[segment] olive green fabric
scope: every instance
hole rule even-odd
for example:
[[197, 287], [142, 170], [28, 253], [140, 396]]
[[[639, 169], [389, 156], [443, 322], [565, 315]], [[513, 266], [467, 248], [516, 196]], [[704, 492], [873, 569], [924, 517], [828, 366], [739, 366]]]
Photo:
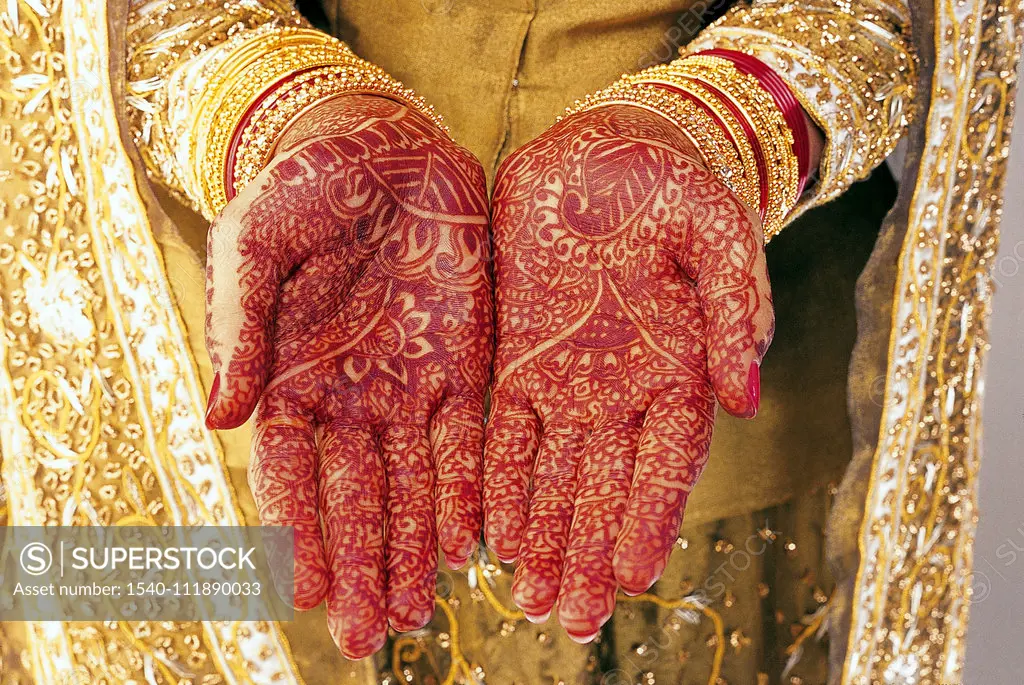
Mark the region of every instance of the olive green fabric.
[[622, 74], [673, 55], [679, 33], [686, 33], [676, 23], [693, 30], [692, 0], [396, 0], [387, 3], [376, 0], [327, 1], [324, 8], [333, 31], [363, 57], [379, 65], [424, 96], [444, 116], [457, 140], [479, 156], [490, 178], [501, 158], [544, 131], [575, 99], [608, 85]]
[[[641, 602], [620, 605], [602, 634], [600, 671], [605, 675], [601, 685], [645, 683], [645, 673], [654, 675], [654, 683], [678, 685], [705, 685], [710, 682], [716, 649], [721, 642], [725, 644], [719, 675], [726, 684], [755, 685], [760, 677], [771, 683], [790, 682], [781, 678], [791, 657], [786, 651], [820, 612], [824, 612], [832, 587], [826, 568], [821, 522], [827, 517], [831, 501], [827, 487], [778, 506], [692, 527], [686, 527], [662, 579], [651, 590], [663, 598], [701, 597], [721, 623], [688, 607], [682, 611]], [[818, 634], [816, 628], [801, 641], [802, 649], [786, 675], [798, 677], [806, 685], [826, 683], [828, 637]]]

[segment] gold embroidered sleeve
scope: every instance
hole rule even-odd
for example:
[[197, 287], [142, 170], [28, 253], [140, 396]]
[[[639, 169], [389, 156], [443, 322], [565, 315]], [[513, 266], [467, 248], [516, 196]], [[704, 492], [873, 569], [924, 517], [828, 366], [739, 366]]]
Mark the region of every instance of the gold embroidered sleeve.
[[911, 119], [917, 65], [910, 46], [910, 10], [901, 0], [756, 0], [752, 4], [741, 3], [699, 34], [696, 39], [683, 49], [684, 56], [714, 48], [725, 48], [750, 54], [768, 65], [786, 81], [807, 112], [825, 134], [826, 139], [816, 183], [805, 193], [797, 207], [788, 215], [790, 220], [808, 208], [837, 197], [853, 182], [868, 175], [892, 151]]
[[309, 26], [287, 0], [275, 0], [131, 0], [128, 22], [127, 49], [128, 70], [127, 105], [131, 131], [150, 175], [211, 220], [233, 194], [257, 173], [270, 156], [277, 138], [291, 122], [317, 100], [342, 93], [366, 93], [384, 95], [412, 106], [441, 125], [431, 108], [376, 66], [358, 58], [340, 41]]
[[200, 101], [213, 76], [233, 52], [285, 27], [298, 28], [305, 26], [301, 16], [285, 2], [223, 2], [200, 0], [181, 2], [170, 0], [131, 0], [128, 21], [127, 45], [128, 73], [127, 95], [128, 115], [131, 132], [151, 176], [164, 184], [195, 208], [201, 208], [203, 200], [192, 163], [199, 140], [194, 137], [198, 132], [193, 125]]

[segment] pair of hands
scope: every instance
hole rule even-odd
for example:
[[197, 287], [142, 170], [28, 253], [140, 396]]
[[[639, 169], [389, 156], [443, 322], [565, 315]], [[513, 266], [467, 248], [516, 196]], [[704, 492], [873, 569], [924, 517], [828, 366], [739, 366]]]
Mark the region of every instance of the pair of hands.
[[[615, 591], [645, 592], [662, 572], [678, 530], [687, 497], [707, 458], [716, 400], [736, 416], [753, 416], [758, 404], [758, 365], [771, 336], [773, 321], [760, 226], [755, 216], [703, 166], [698, 154], [674, 125], [638, 107], [611, 106], [571, 116], [516, 152], [499, 170], [489, 216], [484, 175], [477, 160], [414, 111], [382, 97], [352, 95], [326, 100], [289, 129], [270, 165], [228, 205], [209, 230], [206, 340], [216, 373], [206, 421], [211, 428], [234, 428], [256, 413], [249, 481], [263, 524], [295, 526], [295, 607], [308, 610], [326, 598], [330, 631], [345, 657], [360, 658], [381, 648], [389, 625], [399, 632], [423, 627], [432, 617], [439, 544], [451, 569], [467, 563], [483, 526], [487, 543], [504, 562], [517, 562], [512, 598], [532, 621], [544, 620], [557, 604], [559, 621], [577, 641], [591, 640], [613, 611]], [[484, 450], [484, 398], [491, 380], [494, 367]]]

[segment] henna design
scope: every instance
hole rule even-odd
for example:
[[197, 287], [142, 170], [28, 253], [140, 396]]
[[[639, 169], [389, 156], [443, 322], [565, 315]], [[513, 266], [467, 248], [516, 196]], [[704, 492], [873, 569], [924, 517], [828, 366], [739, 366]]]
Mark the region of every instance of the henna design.
[[365, 656], [382, 647], [388, 623], [398, 631], [422, 627], [432, 616], [437, 544], [453, 565], [466, 561], [481, 528], [483, 394], [489, 376], [493, 333], [487, 209], [483, 174], [478, 162], [415, 112], [381, 97], [347, 95], [325, 102], [307, 114], [286, 134], [272, 163], [228, 205], [209, 231], [207, 341], [220, 388], [209, 404], [208, 425], [220, 428], [239, 426], [257, 408], [249, 481], [264, 524], [296, 526], [296, 606], [304, 610], [327, 598], [329, 627], [342, 652], [351, 659]]
[[327, 424], [321, 431], [319, 480], [321, 525], [331, 583], [327, 592], [328, 627], [335, 642], [346, 657], [355, 659], [374, 653], [384, 645], [387, 635], [387, 612], [385, 602], [385, 571], [384, 512], [386, 497], [386, 476], [376, 437], [371, 429], [339, 422]]
[[557, 603], [559, 620], [573, 638], [584, 642], [593, 638], [612, 612], [617, 587], [636, 594], [647, 589], [663, 570], [680, 523], [686, 498], [706, 462], [716, 399], [733, 415], [753, 416], [757, 400], [750, 385], [771, 336], [772, 314], [761, 232], [756, 217], [705, 168], [695, 149], [674, 125], [651, 112], [630, 106], [610, 106], [571, 116], [517, 152], [500, 168], [492, 201], [498, 333], [491, 417], [487, 426], [484, 489], [486, 541], [503, 560], [518, 560], [512, 596], [529, 618], [542, 621]]
[[381, 440], [388, 477], [386, 528], [388, 532], [386, 573], [389, 580], [386, 599], [388, 614], [392, 625], [396, 630], [405, 631], [423, 628], [433, 615], [437, 545], [434, 519], [434, 477], [431, 453], [425, 426], [393, 425], [384, 432]]
[[598, 627], [610, 618], [615, 602], [616, 583], [611, 565], [612, 555], [619, 532], [618, 525], [625, 511], [640, 430], [640, 416], [617, 422], [606, 422], [594, 431], [584, 445], [580, 460], [580, 476], [572, 503], [575, 514], [570, 535], [571, 543], [566, 551], [562, 590], [564, 597], [559, 605], [559, 620], [571, 636], [585, 643], [594, 637]]
[[[523, 538], [530, 541], [519, 556], [513, 586], [513, 599], [531, 621], [544, 622], [555, 603], [568, 539], [573, 502], [565, 494], [574, 492], [576, 480], [575, 457], [582, 443], [582, 435], [578, 427], [549, 425], [545, 429], [536, 459], [528, 522]], [[530, 582], [536, 578], [552, 578], [556, 583], [542, 583]]]

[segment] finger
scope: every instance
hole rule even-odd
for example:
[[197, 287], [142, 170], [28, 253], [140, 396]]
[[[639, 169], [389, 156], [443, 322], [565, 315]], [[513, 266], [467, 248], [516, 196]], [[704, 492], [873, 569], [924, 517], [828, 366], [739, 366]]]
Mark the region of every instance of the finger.
[[403, 426], [386, 428], [381, 441], [388, 484], [386, 514], [386, 567], [388, 579], [386, 597], [388, 620], [396, 631], [418, 630], [429, 622], [433, 614], [437, 564], [437, 541], [435, 532], [433, 463], [425, 427]]
[[387, 634], [384, 587], [384, 501], [385, 481], [383, 463], [372, 435], [366, 427], [330, 424], [323, 428], [320, 443], [320, 506], [327, 558], [331, 575], [327, 606], [329, 631], [340, 650], [349, 659], [363, 658], [378, 651], [384, 644]]
[[436, 468], [435, 504], [438, 540], [449, 568], [456, 569], [465, 564], [479, 539], [482, 523], [482, 510], [483, 406], [481, 397], [450, 397], [439, 409], [432, 420], [430, 439], [434, 463]]
[[323, 600], [327, 591], [329, 574], [322, 540], [317, 503], [317, 455], [312, 424], [300, 408], [289, 403], [278, 395], [263, 401], [257, 416], [248, 473], [249, 482], [262, 526], [294, 526], [294, 606], [300, 610], [311, 609]]
[[756, 415], [760, 399], [760, 363], [774, 333], [774, 319], [761, 223], [743, 203], [730, 194], [713, 203], [708, 215], [696, 220], [707, 225], [692, 227], [691, 257], [695, 262], [697, 287], [707, 324], [708, 369], [718, 402], [731, 414], [746, 418]]
[[626, 507], [640, 432], [640, 417], [633, 421], [608, 422], [596, 429], [587, 439], [584, 445], [574, 503], [574, 512], [564, 564], [564, 572], [558, 599], [558, 620], [572, 639], [582, 643], [590, 642], [599, 632], [601, 627], [612, 615], [617, 587], [612, 565], [612, 555]]
[[529, 503], [528, 523], [522, 539], [512, 589], [512, 598], [530, 621], [539, 623], [546, 620], [555, 604], [562, 575], [564, 556], [567, 545], [573, 510], [573, 498], [576, 488], [576, 469], [583, 443], [581, 432], [575, 428], [564, 426], [546, 427], [539, 448], [533, 482], [533, 493]]
[[540, 429], [536, 414], [524, 403], [518, 403], [503, 393], [495, 393], [492, 397], [490, 417], [486, 429], [486, 440], [484, 464], [484, 488], [485, 538], [488, 546], [502, 562], [510, 563], [516, 560], [525, 528], [529, 499], [528, 486], [538, 448]]
[[665, 392], [657, 397], [645, 416], [638, 447], [635, 468], [622, 527], [614, 549], [613, 566], [617, 582], [628, 594], [638, 594], [649, 589], [664, 570], [672, 546], [677, 537], [686, 501], [707, 460], [714, 414], [714, 401], [710, 386], [704, 381], [696, 380]]

